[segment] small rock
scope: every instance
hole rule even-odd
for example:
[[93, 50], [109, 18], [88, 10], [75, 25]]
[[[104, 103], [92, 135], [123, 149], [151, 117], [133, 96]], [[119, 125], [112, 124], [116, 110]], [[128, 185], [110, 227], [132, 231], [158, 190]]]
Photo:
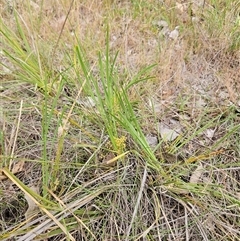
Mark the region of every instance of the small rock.
[[171, 40], [177, 40], [179, 36], [179, 32], [178, 29], [179, 31], [179, 26], [177, 26], [174, 30], [170, 32], [169, 37]]
[[157, 136], [149, 135], [147, 135], [146, 138], [146, 140], [150, 147], [155, 148], [156, 147], [158, 143], [158, 139]]
[[175, 129], [177, 130], [172, 129], [167, 125], [163, 123], [159, 123], [159, 132], [161, 136], [164, 141], [172, 141], [178, 137], [181, 130], [182, 129]]
[[215, 131], [216, 130], [210, 129], [206, 129], [204, 132], [205, 135], [210, 139], [212, 139], [214, 135]]

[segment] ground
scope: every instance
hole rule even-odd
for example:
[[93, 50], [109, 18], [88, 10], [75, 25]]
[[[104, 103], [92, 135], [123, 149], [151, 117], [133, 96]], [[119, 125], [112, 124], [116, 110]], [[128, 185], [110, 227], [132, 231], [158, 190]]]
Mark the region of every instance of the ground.
[[1, 19], [0, 117], [0, 240], [203, 240], [239, 240], [240, 180], [240, 145], [239, 141], [240, 127], [240, 30], [239, 1], [173, 1], [141, 0], [63, 1], [18, 0], [1, 2]]

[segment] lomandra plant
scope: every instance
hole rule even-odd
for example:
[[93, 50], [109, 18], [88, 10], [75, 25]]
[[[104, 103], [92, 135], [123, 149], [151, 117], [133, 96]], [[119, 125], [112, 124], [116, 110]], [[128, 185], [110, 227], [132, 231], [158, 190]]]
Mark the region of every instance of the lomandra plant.
[[[127, 83], [123, 83], [117, 73], [117, 69], [116, 62], [118, 54], [117, 52], [112, 58], [109, 47], [109, 30], [107, 30], [106, 39], [106, 47], [105, 54], [99, 53], [97, 65], [92, 70], [80, 42], [75, 48], [76, 59], [74, 68], [75, 70], [81, 85], [85, 79], [84, 89], [83, 87], [85, 95], [90, 96], [96, 106], [98, 116], [108, 134], [114, 152], [119, 155], [124, 151], [126, 137], [123, 133], [129, 135], [135, 146], [135, 150], [139, 155], [143, 155], [146, 161], [148, 166], [159, 172], [164, 173], [161, 167], [159, 160], [157, 160], [153, 151], [150, 147], [146, 139], [130, 99], [129, 92], [136, 84], [143, 81], [147, 81], [150, 77], [143, 77], [155, 66], [153, 65], [143, 69]], [[79, 64], [81, 68], [78, 68]]]
[[0, 19], [0, 26], [1, 24], [0, 32], [3, 44], [3, 55], [7, 58], [11, 65], [6, 65], [2, 63], [6, 68], [10, 70], [17, 80], [23, 82], [32, 84], [41, 90], [41, 91], [46, 92], [49, 94], [53, 94], [53, 83], [50, 69], [46, 60], [39, 50], [39, 42], [30, 29], [31, 29], [20, 15], [14, 10], [14, 15], [16, 27], [16, 31], [15, 31], [4, 23], [3, 19]]
[[[63, 147], [63, 135], [58, 135], [57, 131], [55, 132], [55, 136], [58, 142], [56, 146], [55, 157], [53, 162], [49, 162], [50, 155], [49, 153], [50, 145], [54, 150], [54, 140], [49, 140], [49, 130], [51, 123], [55, 116], [56, 108], [65, 80], [61, 76], [60, 74], [54, 74], [47, 57], [42, 54], [42, 43], [40, 39], [33, 30], [33, 25], [31, 21], [27, 23], [18, 12], [14, 9], [15, 30], [4, 23], [3, 19], [0, 20], [1, 27], [0, 31], [3, 44], [3, 55], [8, 61], [6, 65], [4, 62], [0, 63], [10, 70], [10, 72], [14, 79], [24, 84], [30, 84], [34, 86], [36, 91], [41, 92], [43, 99], [40, 106], [37, 106], [42, 115], [42, 154], [41, 167], [42, 165], [43, 187], [43, 196], [47, 195], [46, 189], [50, 183], [55, 183], [57, 178], [57, 174], [59, 170], [59, 163], [60, 157]], [[63, 116], [59, 115], [56, 131], [61, 127], [63, 120]]]

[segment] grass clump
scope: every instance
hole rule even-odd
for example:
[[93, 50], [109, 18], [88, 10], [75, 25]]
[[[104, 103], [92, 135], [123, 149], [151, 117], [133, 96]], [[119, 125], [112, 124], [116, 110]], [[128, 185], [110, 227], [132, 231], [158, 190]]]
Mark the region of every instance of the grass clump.
[[[237, 27], [239, 6], [237, 1], [204, 1], [203, 5], [170, 0], [163, 2], [152, 1], [104, 1], [62, 2], [53, 10], [54, 1], [27, 1], [3, 8], [1, 24], [1, 71], [0, 148], [1, 212], [0, 240], [237, 240], [239, 236], [239, 137], [239, 91], [238, 78], [239, 72]], [[174, 38], [173, 31], [177, 32]]]

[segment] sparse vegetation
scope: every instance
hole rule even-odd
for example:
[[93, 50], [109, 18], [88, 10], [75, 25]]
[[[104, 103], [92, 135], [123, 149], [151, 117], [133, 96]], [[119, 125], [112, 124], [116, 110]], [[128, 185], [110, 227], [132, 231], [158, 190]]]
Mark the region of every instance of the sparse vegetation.
[[240, 32], [239, 1], [193, 1], [121, 0], [61, 1], [23, 0], [1, 2], [1, 32], [0, 135], [0, 240], [127, 240], [239, 240], [240, 232], [240, 145], [239, 141], [240, 125], [240, 64], [239, 60]]

